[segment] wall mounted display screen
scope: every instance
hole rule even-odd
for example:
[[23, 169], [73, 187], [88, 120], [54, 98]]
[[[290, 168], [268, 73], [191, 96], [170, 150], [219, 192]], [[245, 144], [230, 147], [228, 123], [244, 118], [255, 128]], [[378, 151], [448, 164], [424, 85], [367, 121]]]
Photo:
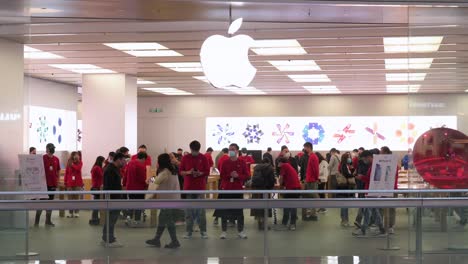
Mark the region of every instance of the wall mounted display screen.
[[76, 150], [77, 144], [77, 119], [75, 111], [71, 111], [59, 109], [33, 106], [29, 106], [29, 146], [33, 146], [41, 151], [45, 151], [46, 144], [53, 143], [56, 147], [56, 151], [65, 151]]
[[343, 150], [351, 150], [362, 146], [367, 149], [387, 146], [396, 151], [404, 151], [411, 147], [419, 136], [429, 129], [444, 126], [450, 128], [457, 129], [457, 116], [354, 116], [352, 117], [210, 117], [206, 119], [206, 145], [218, 151], [232, 143], [237, 143], [242, 148], [266, 150], [269, 146], [274, 150], [280, 150], [282, 145], [287, 145], [290, 150], [300, 151], [305, 141], [313, 143], [314, 150], [327, 151], [334, 147]]

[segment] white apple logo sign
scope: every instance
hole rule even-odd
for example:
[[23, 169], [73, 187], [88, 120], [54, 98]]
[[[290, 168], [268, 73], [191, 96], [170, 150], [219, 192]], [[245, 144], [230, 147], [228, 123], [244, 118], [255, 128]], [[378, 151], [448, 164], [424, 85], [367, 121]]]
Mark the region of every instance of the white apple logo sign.
[[[239, 35], [229, 38], [219, 35], [213, 35], [206, 39], [202, 45], [200, 54], [201, 62], [205, 75], [210, 83], [217, 88], [225, 88], [231, 86], [243, 88], [247, 87], [251, 82], [255, 76], [257, 70], [250, 63], [248, 56], [248, 52], [254, 41], [250, 36], [244, 35]], [[242, 26], [242, 18], [239, 18], [232, 23], [229, 28], [228, 33], [232, 35]]]

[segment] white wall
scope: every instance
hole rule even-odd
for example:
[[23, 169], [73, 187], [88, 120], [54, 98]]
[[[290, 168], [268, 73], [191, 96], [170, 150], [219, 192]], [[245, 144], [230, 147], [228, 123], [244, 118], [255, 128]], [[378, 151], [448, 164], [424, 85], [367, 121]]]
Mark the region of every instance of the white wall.
[[[416, 115], [458, 115], [458, 129], [468, 134], [468, 94], [450, 95], [437, 94], [433, 95], [366, 95], [346, 96], [342, 95], [332, 96], [257, 96], [189, 97], [140, 97], [138, 103], [138, 144], [146, 144], [151, 155], [156, 155], [167, 150], [173, 151], [180, 147], [186, 150], [190, 141], [197, 139], [202, 143], [202, 150], [205, 146], [205, 117], [284, 116], [369, 116]], [[157, 107], [163, 108], [163, 113], [150, 113], [148, 109]]]
[[78, 98], [77, 87], [70, 85], [44, 80], [26, 76], [24, 78], [24, 87], [28, 92], [27, 101], [29, 105], [47, 107], [73, 111], [77, 111]]

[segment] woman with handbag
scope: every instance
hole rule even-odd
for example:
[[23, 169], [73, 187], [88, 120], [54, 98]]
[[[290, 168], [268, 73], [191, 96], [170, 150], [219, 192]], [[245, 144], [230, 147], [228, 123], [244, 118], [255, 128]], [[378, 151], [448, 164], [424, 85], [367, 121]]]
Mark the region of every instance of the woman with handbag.
[[[340, 168], [340, 173], [337, 177], [338, 182], [337, 187], [338, 190], [351, 190], [355, 188], [355, 180], [351, 170], [352, 160], [349, 152], [347, 152], [342, 155], [341, 159]], [[348, 208], [342, 208], [340, 213], [341, 217], [341, 226], [345, 227], [349, 227], [349, 212]], [[354, 195], [350, 193], [341, 193], [337, 194], [337, 198], [349, 198]]]

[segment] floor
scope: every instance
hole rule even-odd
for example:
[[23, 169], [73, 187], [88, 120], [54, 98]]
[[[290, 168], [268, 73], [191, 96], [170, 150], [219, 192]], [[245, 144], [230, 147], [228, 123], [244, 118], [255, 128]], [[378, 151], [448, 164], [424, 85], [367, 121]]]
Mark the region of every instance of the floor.
[[[90, 212], [82, 211], [78, 219], [58, 218], [58, 212], [54, 212], [56, 227], [50, 228], [42, 226], [29, 228], [29, 250], [40, 254], [33, 259], [46, 260], [57, 259], [78, 260], [87, 259], [108, 260], [119, 264], [119, 260], [129, 260], [147, 263], [167, 263], [166, 259], [180, 263], [263, 263], [264, 253], [270, 257], [269, 263], [354, 263], [415, 263], [409, 256], [414, 255], [415, 239], [411, 210], [397, 209], [397, 221], [396, 234], [390, 237], [390, 246], [399, 246], [399, 250], [391, 251], [381, 250], [387, 246], [387, 238], [356, 238], [351, 235], [354, 228], [342, 228], [339, 224], [339, 209], [329, 209], [327, 213], [321, 214], [318, 222], [298, 222], [296, 231], [268, 231], [266, 235], [267, 247], [265, 253], [264, 242], [264, 232], [257, 230], [254, 222], [246, 209], [246, 231], [249, 237], [245, 240], [237, 239], [235, 227], [228, 230], [228, 240], [219, 240], [220, 227], [213, 225], [212, 211], [207, 211], [209, 239], [203, 240], [197, 232], [191, 240], [183, 240], [184, 226], [177, 226], [178, 234], [182, 247], [176, 250], [158, 249], [146, 245], [144, 241], [153, 237], [155, 229], [150, 227], [138, 228], [127, 228], [121, 220], [117, 223], [116, 235], [119, 241], [125, 245], [123, 248], [103, 248], [100, 244], [102, 226], [88, 226]], [[451, 223], [453, 219], [449, 218], [449, 228], [447, 232], [440, 231], [440, 224], [434, 220], [432, 211], [426, 211], [423, 220], [423, 248], [425, 252], [425, 263], [440, 263], [445, 262], [429, 262], [438, 257], [454, 257], [445, 263], [468, 263], [468, 231]], [[13, 259], [16, 253], [25, 252], [25, 230], [0, 230], [0, 255], [4, 259]], [[350, 219], [354, 219], [357, 209], [350, 209]], [[168, 234], [164, 233], [162, 241], [163, 244], [168, 242]], [[362, 256], [360, 257], [323, 257], [321, 256]], [[281, 210], [278, 210], [278, 219], [281, 219]], [[449, 252], [448, 248], [458, 248]], [[456, 256], [463, 261], [457, 262]], [[32, 223], [33, 212], [30, 217]]]

